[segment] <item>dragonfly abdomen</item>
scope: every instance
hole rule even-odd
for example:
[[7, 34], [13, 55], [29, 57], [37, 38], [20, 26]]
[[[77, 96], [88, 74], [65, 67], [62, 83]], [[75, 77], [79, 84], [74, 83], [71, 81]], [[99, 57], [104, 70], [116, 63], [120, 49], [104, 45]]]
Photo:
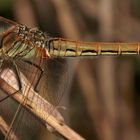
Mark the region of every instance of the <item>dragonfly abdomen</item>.
[[88, 42], [72, 41], [59, 38], [54, 40], [53, 40], [50, 45], [50, 50], [49, 52], [51, 56], [57, 56], [55, 57], [62, 56], [60, 57], [77, 56], [88, 56], [105, 55], [122, 55], [120, 54], [126, 55], [135, 54], [139, 54], [140, 48], [140, 43], [106, 43], [100, 42], [102, 43], [94, 42], [92, 43]]

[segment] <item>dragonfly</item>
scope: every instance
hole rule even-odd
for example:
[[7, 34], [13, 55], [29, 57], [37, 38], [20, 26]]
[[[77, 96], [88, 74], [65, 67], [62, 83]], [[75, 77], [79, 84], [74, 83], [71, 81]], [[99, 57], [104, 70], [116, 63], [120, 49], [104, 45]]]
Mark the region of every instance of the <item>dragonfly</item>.
[[[138, 42], [133, 43], [105, 42], [87, 42], [70, 40], [63, 38], [51, 37], [47, 34], [36, 28], [30, 28], [24, 25], [5, 18], [0, 16], [0, 30], [1, 28], [0, 35], [0, 70], [2, 71], [7, 67], [11, 69], [14, 73], [17, 81], [18, 89], [17, 91], [9, 95], [3, 96], [5, 97], [0, 98], [0, 104], [7, 101], [12, 96], [16, 94], [20, 91], [22, 92], [22, 83], [20, 71], [24, 73], [32, 85], [34, 90], [38, 92], [41, 91], [46, 94], [44, 98], [47, 99], [49, 96], [51, 100], [55, 100], [53, 98], [58, 98], [54, 101], [56, 106], [60, 101], [63, 95], [63, 91], [60, 95], [52, 95], [45, 91], [46, 85], [42, 86], [43, 82], [42, 83], [44, 76], [47, 80], [47, 75], [45, 63], [52, 59], [51, 63], [55, 61], [55, 58], [80, 57], [107, 55], [117, 56], [118, 55], [135, 55], [140, 53], [140, 43]], [[11, 121], [10, 128], [6, 135], [6, 140], [9, 137], [12, 129], [19, 129], [16, 123], [18, 119], [23, 119], [24, 114], [20, 110], [21, 106], [20, 104], [12, 120]], [[24, 102], [27, 100], [25, 98]], [[53, 97], [52, 96], [57, 96]]]

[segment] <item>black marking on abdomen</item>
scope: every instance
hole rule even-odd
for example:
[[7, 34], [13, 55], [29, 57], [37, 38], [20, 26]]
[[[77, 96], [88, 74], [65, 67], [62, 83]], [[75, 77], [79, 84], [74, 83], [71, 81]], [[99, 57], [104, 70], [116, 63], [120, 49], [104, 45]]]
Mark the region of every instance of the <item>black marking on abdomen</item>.
[[66, 49], [66, 53], [68, 51], [75, 52], [75, 50], [73, 49]]
[[101, 53], [118, 53], [118, 51], [116, 50], [101, 50]]
[[82, 50], [81, 54], [82, 53], [97, 53], [97, 51], [95, 50]]
[[131, 50], [127, 50], [125, 51], [120, 51], [123, 53], [138, 53], [138, 51], [133, 51], [135, 50], [129, 51]]

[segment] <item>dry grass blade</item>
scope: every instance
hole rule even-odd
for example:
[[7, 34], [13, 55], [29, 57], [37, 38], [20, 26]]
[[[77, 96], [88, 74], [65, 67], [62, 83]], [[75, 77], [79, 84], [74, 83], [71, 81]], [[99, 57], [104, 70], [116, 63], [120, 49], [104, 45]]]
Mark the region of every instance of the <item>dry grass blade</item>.
[[[26, 98], [26, 99], [27, 101], [22, 104], [22, 108], [23, 107], [28, 111], [31, 113], [41, 121], [46, 127], [47, 129], [48, 125], [52, 127], [54, 131], [58, 133], [62, 136], [67, 139], [72, 140], [81, 140], [85, 139], [83, 138], [75, 132], [69, 127], [65, 124], [59, 112], [55, 109], [53, 112], [53, 114], [50, 114], [50, 111], [48, 111], [48, 107], [49, 108], [53, 106], [45, 100], [37, 93], [31, 88], [30, 84], [24, 76], [25, 75], [21, 74], [21, 79], [24, 85], [26, 85], [26, 88], [30, 87], [29, 95], [30, 95], [29, 97], [25, 97], [24, 94], [21, 92], [18, 93], [12, 96], [13, 99], [19, 103], [23, 103], [24, 98]], [[17, 83], [13, 81], [16, 80], [14, 76], [14, 74], [12, 74], [12, 71], [8, 69], [9, 70], [5, 72], [7, 73], [5, 74], [4, 75], [5, 71], [2, 73], [0, 80], [0, 86], [1, 90], [3, 90], [6, 94], [10, 95], [10, 94], [15, 92], [16, 89], [14, 88], [18, 85], [14, 85], [13, 83]], [[43, 101], [43, 106], [46, 106], [42, 108], [40, 102], [42, 103]], [[33, 98], [34, 95], [34, 100], [30, 100], [33, 99]], [[24, 90], [24, 86], [23, 87], [23, 92]], [[56, 114], [58, 115], [53, 115]]]
[[57, 12], [57, 17], [60, 24], [60, 25], [65, 37], [70, 38], [76, 39], [77, 37], [77, 40], [80, 36], [80, 31], [77, 30], [78, 26], [76, 26], [76, 24], [73, 18], [72, 11], [68, 2], [69, 1], [63, 0], [52, 0], [52, 2]]

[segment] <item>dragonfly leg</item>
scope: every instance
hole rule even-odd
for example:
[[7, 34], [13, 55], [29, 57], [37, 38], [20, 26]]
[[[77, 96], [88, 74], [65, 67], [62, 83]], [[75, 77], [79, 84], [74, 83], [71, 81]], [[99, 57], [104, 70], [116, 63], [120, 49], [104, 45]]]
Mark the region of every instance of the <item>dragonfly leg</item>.
[[16, 64], [15, 63], [14, 61], [13, 63], [14, 72], [16, 76], [16, 78], [18, 83], [19, 89], [13, 93], [9, 95], [8, 95], [5, 97], [1, 99], [0, 98], [0, 102], [1, 102], [12, 96], [20, 91], [21, 91], [22, 87], [22, 83], [21, 82], [19, 70]]
[[22, 85], [21, 81], [19, 68], [17, 66], [15, 62], [13, 62], [13, 65], [14, 67], [13, 66], [15, 73], [18, 84], [19, 88], [18, 92], [19, 91], [22, 89]]
[[44, 70], [38, 65], [30, 61], [26, 60], [21, 60], [29, 64], [34, 66], [35, 67], [39, 70], [40, 70], [40, 74], [34, 87], [34, 89], [37, 93], [37, 90], [38, 92], [37, 87], [43, 74]]
[[2, 67], [3, 63], [4, 60], [2, 59], [0, 59], [0, 69]]

